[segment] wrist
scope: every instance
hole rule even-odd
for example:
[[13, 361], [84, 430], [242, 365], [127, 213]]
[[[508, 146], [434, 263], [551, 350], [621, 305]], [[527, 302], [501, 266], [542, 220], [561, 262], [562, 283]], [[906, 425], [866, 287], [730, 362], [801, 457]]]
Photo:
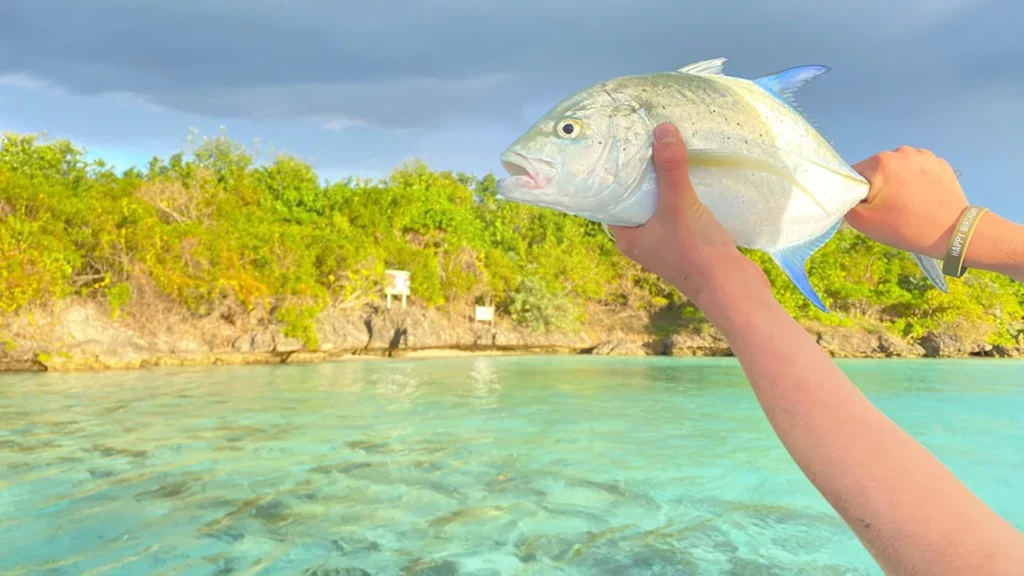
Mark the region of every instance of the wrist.
[[702, 311], [711, 322], [717, 324], [716, 318], [726, 311], [735, 308], [739, 303], [749, 300], [751, 296], [764, 295], [774, 300], [770, 282], [762, 269], [733, 246], [715, 253], [707, 255], [701, 259], [700, 264], [687, 267], [668, 280]]
[[963, 265], [968, 268], [987, 270], [1007, 275], [1019, 281], [1024, 281], [1024, 226], [1010, 221], [988, 210], [978, 218], [977, 225], [964, 252]]

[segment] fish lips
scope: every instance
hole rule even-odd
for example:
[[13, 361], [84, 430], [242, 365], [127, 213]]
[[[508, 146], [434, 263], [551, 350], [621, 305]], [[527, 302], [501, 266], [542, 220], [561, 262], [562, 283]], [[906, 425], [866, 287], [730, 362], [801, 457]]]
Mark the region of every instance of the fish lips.
[[536, 193], [542, 193], [559, 172], [556, 164], [547, 160], [532, 157], [513, 151], [506, 151], [499, 158], [503, 166], [510, 176], [503, 179], [503, 188], [510, 191], [514, 189]]

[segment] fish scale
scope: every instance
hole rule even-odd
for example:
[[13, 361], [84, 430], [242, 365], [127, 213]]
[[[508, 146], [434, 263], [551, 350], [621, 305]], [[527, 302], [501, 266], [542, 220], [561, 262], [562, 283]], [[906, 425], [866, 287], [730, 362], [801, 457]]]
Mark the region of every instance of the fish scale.
[[[835, 150], [829, 141], [801, 110], [794, 96], [798, 89], [830, 68], [818, 65], [798, 66], [751, 80], [723, 75], [724, 57], [692, 63], [675, 71], [613, 78], [577, 92], [553, 107], [507, 148], [500, 158], [510, 176], [498, 180], [498, 195], [507, 200], [554, 209], [606, 225], [640, 226], [652, 216], [657, 204], [657, 179], [652, 160], [653, 129], [664, 121], [677, 125], [688, 148], [689, 177], [699, 198], [724, 226], [738, 246], [766, 251], [807, 299], [824, 312], [829, 312], [807, 278], [806, 261], [838, 231], [846, 214], [866, 197], [871, 186]], [[949, 291], [936, 260], [917, 254], [911, 255], [937, 290]]]

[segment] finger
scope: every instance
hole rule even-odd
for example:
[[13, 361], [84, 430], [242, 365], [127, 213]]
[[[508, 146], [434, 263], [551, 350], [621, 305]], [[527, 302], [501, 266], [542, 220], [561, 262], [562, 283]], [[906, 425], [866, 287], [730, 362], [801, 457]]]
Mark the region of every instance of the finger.
[[670, 123], [664, 123], [657, 126], [655, 130], [655, 142], [653, 150], [653, 159], [657, 175], [659, 192], [658, 202], [660, 211], [664, 209], [677, 209], [688, 204], [696, 199], [688, 174], [688, 164], [687, 151], [677, 127]]
[[847, 223], [856, 230], [862, 233], [865, 233], [863, 228], [866, 218], [862, 211], [865, 204], [858, 204], [848, 211], [844, 218]]

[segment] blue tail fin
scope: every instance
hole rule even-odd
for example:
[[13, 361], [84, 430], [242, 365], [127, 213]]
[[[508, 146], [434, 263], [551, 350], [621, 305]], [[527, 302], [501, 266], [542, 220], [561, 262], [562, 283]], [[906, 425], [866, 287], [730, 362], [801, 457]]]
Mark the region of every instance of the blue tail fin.
[[934, 259], [914, 253], [911, 254], [925, 275], [934, 286], [943, 293], [948, 293], [948, 285], [938, 263]]
[[829, 313], [829, 309], [824, 304], [811, 285], [805, 269], [807, 260], [833, 237], [840, 227], [843, 221], [840, 219], [826, 231], [818, 236], [781, 249], [769, 252], [770, 255], [804, 296], [808, 298], [814, 305], [825, 313]]

